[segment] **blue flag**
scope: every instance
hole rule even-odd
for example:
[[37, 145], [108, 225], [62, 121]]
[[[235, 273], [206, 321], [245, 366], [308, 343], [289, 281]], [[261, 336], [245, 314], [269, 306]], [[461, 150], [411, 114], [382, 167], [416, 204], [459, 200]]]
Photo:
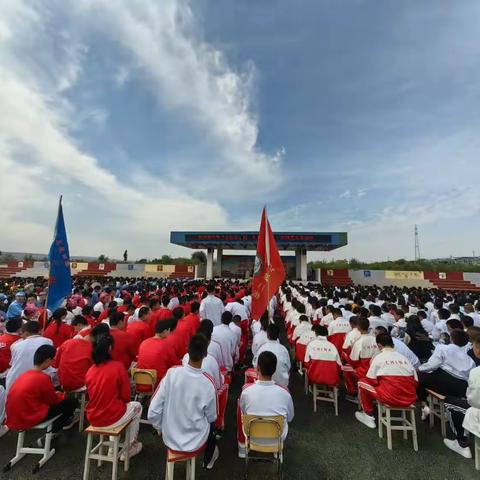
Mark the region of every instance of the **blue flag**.
[[55, 230], [54, 237], [49, 253], [50, 268], [47, 307], [52, 312], [61, 305], [66, 296], [71, 295], [72, 290], [72, 286], [69, 251], [63, 214], [62, 203], [62, 197], [60, 197], [58, 212]]

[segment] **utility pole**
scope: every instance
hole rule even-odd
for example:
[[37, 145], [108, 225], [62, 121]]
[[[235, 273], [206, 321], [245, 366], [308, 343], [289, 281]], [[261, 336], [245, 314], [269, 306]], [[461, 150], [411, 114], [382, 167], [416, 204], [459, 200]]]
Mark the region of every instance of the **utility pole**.
[[421, 259], [420, 249], [419, 240], [418, 226], [415, 224], [414, 228], [415, 244], [415, 261], [417, 261]]

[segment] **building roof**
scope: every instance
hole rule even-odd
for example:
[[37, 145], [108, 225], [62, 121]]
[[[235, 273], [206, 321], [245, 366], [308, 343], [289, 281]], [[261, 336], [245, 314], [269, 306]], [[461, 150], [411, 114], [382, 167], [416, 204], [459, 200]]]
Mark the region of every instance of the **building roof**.
[[[194, 249], [200, 249], [217, 248], [239, 250], [256, 250], [258, 236], [258, 232], [250, 231], [231, 232], [193, 231], [176, 231], [171, 232], [170, 243]], [[275, 232], [274, 235], [279, 250], [290, 250], [305, 249], [309, 251], [330, 251], [347, 245], [347, 232]]]

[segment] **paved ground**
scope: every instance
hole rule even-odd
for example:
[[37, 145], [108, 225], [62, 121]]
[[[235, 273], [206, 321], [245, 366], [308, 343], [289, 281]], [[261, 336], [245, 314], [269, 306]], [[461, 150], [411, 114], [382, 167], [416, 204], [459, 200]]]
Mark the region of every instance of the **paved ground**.
[[[284, 478], [299, 480], [383, 480], [387, 479], [404, 480], [472, 480], [480, 477], [480, 473], [474, 470], [474, 461], [464, 459], [444, 448], [439, 429], [431, 431], [422, 422], [418, 421], [419, 453], [414, 453], [410, 440], [405, 442], [398, 433], [394, 438], [393, 452], [388, 451], [385, 440], [379, 439], [377, 431], [371, 430], [358, 423], [354, 417], [355, 406], [342, 400], [340, 404], [340, 417], [335, 417], [331, 405], [320, 405], [316, 415], [312, 409], [311, 396], [306, 396], [303, 391], [303, 380], [296, 372], [292, 377], [291, 389], [295, 405], [295, 419], [291, 425], [285, 451]], [[84, 452], [86, 437], [78, 432], [69, 432], [56, 443], [57, 453], [34, 477], [30, 472], [36, 460], [32, 457], [26, 457], [9, 472], [5, 474], [0, 473], [0, 478], [7, 480], [34, 478], [41, 480], [82, 479]], [[241, 385], [238, 378], [232, 386], [226, 415], [226, 434], [220, 441], [220, 458], [211, 472], [205, 472], [197, 465], [197, 479], [234, 480], [243, 478], [244, 461], [237, 457], [235, 408]], [[133, 459], [128, 473], [121, 472], [119, 479], [164, 479], [165, 464], [165, 447], [149, 428], [142, 426], [140, 439], [145, 444], [142, 453]], [[16, 435], [11, 432], [0, 440], [0, 466], [4, 465], [14, 456]], [[272, 464], [255, 463], [250, 467], [249, 479], [276, 479]], [[100, 469], [92, 465], [90, 479], [101, 480], [111, 479], [111, 468], [105, 465]], [[184, 478], [184, 468], [179, 465], [176, 478]]]

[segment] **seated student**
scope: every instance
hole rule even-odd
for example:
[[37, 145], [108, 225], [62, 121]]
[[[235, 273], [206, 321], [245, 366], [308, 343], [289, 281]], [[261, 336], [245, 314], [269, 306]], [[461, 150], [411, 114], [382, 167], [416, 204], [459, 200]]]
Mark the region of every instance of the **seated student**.
[[334, 319], [328, 326], [328, 336], [329, 341], [333, 343], [336, 347], [340, 354], [341, 350], [344, 343], [346, 336], [352, 329], [349, 322], [342, 315], [342, 310], [338, 308], [334, 308], [332, 312]]
[[169, 449], [179, 452], [199, 452], [205, 449], [203, 466], [207, 469], [211, 469], [220, 455], [216, 443], [214, 423], [217, 418], [217, 393], [213, 382], [209, 375], [202, 371], [202, 362], [207, 355], [208, 341], [203, 335], [197, 334], [191, 338], [188, 351], [189, 361], [186, 366], [169, 369], [151, 401], [148, 412], [148, 419], [163, 438], [164, 443]]
[[300, 369], [299, 373], [303, 374], [301, 368], [305, 363], [305, 355], [307, 347], [309, 343], [316, 339], [316, 335], [314, 329], [315, 325], [308, 324], [310, 325], [310, 329], [303, 332], [296, 342], [295, 347], [295, 359], [298, 363]]
[[[478, 366], [469, 372], [468, 387], [466, 393], [466, 399], [453, 396], [447, 396], [445, 400], [445, 406], [449, 414], [450, 419], [450, 423], [455, 439], [444, 438], [444, 442], [447, 447], [466, 458], [472, 458], [472, 454], [469, 445], [465, 430], [472, 432], [475, 436], [480, 436], [480, 429], [478, 425], [478, 418], [480, 411], [480, 369]], [[478, 335], [472, 340], [473, 348], [473, 353], [476, 359], [480, 361], [480, 335]], [[477, 326], [472, 328], [480, 330]]]
[[413, 366], [407, 358], [394, 350], [393, 339], [388, 335], [382, 334], [375, 337], [380, 353], [373, 358], [366, 376], [358, 381], [359, 399], [363, 411], [355, 412], [356, 419], [370, 428], [376, 428], [375, 419], [373, 415], [374, 409], [373, 403], [376, 399], [383, 403], [396, 407], [407, 407], [416, 402], [417, 375]]
[[[137, 440], [142, 410], [142, 406], [139, 402], [131, 401], [130, 393], [130, 383], [128, 375], [122, 363], [111, 358], [115, 339], [110, 335], [102, 334], [95, 338], [92, 355], [94, 363], [87, 372], [85, 381], [89, 400], [86, 406], [86, 416], [91, 425], [95, 427], [117, 427], [129, 422], [127, 437], [131, 442], [129, 452], [130, 458], [142, 451], [142, 443]], [[121, 455], [119, 460], [124, 461], [125, 457]], [[123, 317], [122, 312], [116, 312]]]
[[[395, 351], [406, 357], [410, 362], [416, 370], [421, 365], [420, 361], [413, 351], [409, 349], [407, 345], [402, 341], [397, 338], [392, 338]], [[383, 327], [377, 327], [375, 330], [375, 337], [378, 337], [378, 335], [388, 335], [388, 331]]]
[[221, 316], [221, 324], [214, 327], [212, 334], [212, 339], [220, 344], [223, 357], [223, 364], [227, 371], [231, 371], [233, 368], [234, 359], [237, 346], [235, 336], [229, 326], [232, 320], [232, 313], [229, 311], [224, 311]]
[[467, 329], [474, 326], [474, 321], [472, 317], [467, 315], [462, 315], [461, 320], [462, 325], [465, 331], [469, 330]]
[[357, 327], [360, 333], [360, 337], [355, 342], [352, 347], [346, 366], [343, 367], [344, 379], [347, 392], [346, 399], [354, 403], [358, 402], [356, 396], [358, 392], [357, 385], [358, 379], [364, 377], [368, 371], [372, 357], [378, 353], [378, 348], [376, 342], [375, 337], [368, 334], [370, 326], [368, 318], [362, 317], [358, 318]]
[[75, 399], [66, 399], [64, 394], [55, 391], [51, 379], [44, 371], [49, 368], [55, 356], [55, 348], [51, 345], [41, 345], [34, 353], [33, 368], [21, 374], [15, 381], [8, 392], [6, 404], [6, 424], [9, 429], [18, 431], [27, 430], [48, 419], [61, 415], [53, 424], [53, 432], [57, 432], [61, 429], [70, 429], [78, 419], [73, 416], [78, 403]]
[[375, 304], [371, 304], [369, 307], [369, 315], [368, 320], [369, 318], [371, 333], [378, 326], [382, 326], [388, 329], [388, 328], [392, 326], [390, 322], [381, 318], [382, 312], [381, 307]]
[[469, 342], [466, 347], [466, 351], [468, 356], [470, 356], [474, 362], [476, 366], [480, 366], [480, 358], [476, 356], [473, 348], [476, 340], [479, 335], [480, 337], [480, 327], [473, 326], [467, 329], [467, 334], [469, 337]]
[[223, 361], [223, 356], [220, 344], [212, 339], [213, 327], [214, 329], [213, 323], [208, 319], [203, 319], [200, 323], [199, 329], [198, 329], [197, 333], [201, 333], [205, 335], [207, 339], [210, 339], [210, 342], [208, 346], [208, 353], [214, 357], [218, 364], [220, 368], [224, 368]]
[[349, 318], [349, 322], [351, 329], [346, 335], [342, 347], [342, 359], [346, 358], [350, 354], [352, 346], [355, 342], [361, 335], [358, 329], [358, 321], [359, 317], [357, 315], [353, 315]]
[[419, 399], [423, 402], [424, 406], [422, 409], [422, 419], [425, 420], [431, 412], [426, 403], [427, 395], [426, 389], [430, 389], [442, 395], [464, 398], [468, 384], [467, 383], [470, 370], [475, 367], [475, 364], [465, 351], [465, 347], [469, 339], [467, 333], [462, 330], [452, 330], [450, 337], [451, 343], [447, 345], [438, 344], [433, 354], [428, 361], [419, 367], [419, 384], [417, 392]]
[[148, 307], [141, 307], [138, 313], [138, 320], [134, 322], [127, 325], [126, 332], [130, 337], [131, 343], [136, 356], [138, 353], [139, 347], [142, 342], [151, 336], [151, 331], [149, 321], [150, 311]]
[[86, 373], [93, 364], [92, 354], [94, 338], [101, 334], [109, 334], [109, 329], [108, 325], [101, 323], [95, 327], [88, 335], [84, 337], [80, 336], [66, 341], [57, 349], [55, 360], [55, 364], [59, 381], [64, 391], [73, 391], [82, 388], [85, 384]]
[[434, 341], [439, 341], [442, 333], [448, 333], [446, 322], [450, 317], [450, 311], [444, 308], [440, 308], [437, 313], [438, 319], [439, 319], [434, 325], [432, 332], [432, 336]]
[[395, 322], [391, 331], [391, 336], [395, 338], [404, 339], [407, 328], [407, 325], [404, 312], [400, 308], [394, 312]]
[[294, 342], [297, 341], [304, 332], [311, 331], [311, 324], [307, 315], [300, 315], [299, 317], [299, 321], [300, 323], [294, 328], [292, 339]]
[[[136, 368], [145, 369], [152, 369], [157, 371], [157, 386], [166, 374], [168, 369], [179, 364], [179, 362], [171, 343], [166, 340], [171, 334], [175, 327], [176, 321], [174, 319], [158, 321], [155, 328], [155, 335], [145, 340], [140, 344]], [[139, 391], [148, 390], [146, 386], [136, 385]]]
[[172, 311], [168, 307], [170, 302], [170, 298], [168, 294], [164, 294], [161, 300], [162, 306], [151, 314], [149, 322], [152, 336], [153, 336], [155, 331], [155, 327], [158, 321], [162, 320], [166, 320], [172, 318]]
[[404, 341], [408, 348], [414, 352], [421, 362], [426, 362], [430, 357], [434, 348], [433, 343], [420, 321], [419, 317], [415, 315], [411, 315], [407, 320], [407, 328]]
[[268, 341], [267, 334], [267, 329], [270, 323], [267, 310], [259, 320], [261, 327], [260, 331], [254, 335], [252, 343], [252, 354], [255, 356], [258, 352], [259, 348]]
[[88, 323], [87, 319], [81, 315], [76, 315], [72, 320], [71, 325], [73, 332], [73, 338], [81, 338], [89, 335], [92, 329]]
[[130, 368], [131, 364], [136, 358], [136, 353], [132, 338], [128, 333], [124, 331], [125, 323], [125, 318], [123, 313], [115, 311], [109, 316], [110, 334], [114, 340], [113, 348], [111, 353], [112, 359], [121, 362], [127, 370]]
[[[240, 315], [233, 315], [232, 321], [229, 326], [233, 333], [234, 343], [236, 345], [234, 357], [234, 364], [237, 364], [239, 360], [243, 363], [244, 356], [248, 345], [248, 336], [246, 343], [242, 336], [242, 319]], [[240, 355], [242, 349], [242, 356]]]
[[288, 432], [288, 423], [291, 422], [294, 416], [294, 407], [291, 395], [287, 389], [274, 382], [272, 378], [277, 369], [277, 357], [271, 351], [264, 351], [259, 354], [256, 370], [257, 372], [257, 380], [253, 383], [244, 385], [239, 400], [238, 406], [237, 425], [238, 453], [240, 458], [245, 458], [245, 439], [242, 428], [240, 413], [248, 415], [269, 416], [281, 416], [285, 419], [282, 440], [286, 439]]
[[425, 311], [421, 310], [417, 311], [417, 315], [420, 320], [421, 324], [427, 333], [430, 334], [432, 333], [434, 326], [434, 324], [428, 319], [428, 315]]
[[270, 324], [267, 329], [267, 342], [262, 345], [259, 349], [256, 356], [254, 357], [253, 362], [255, 368], [257, 365], [258, 357], [262, 352], [267, 351], [274, 353], [277, 358], [276, 372], [273, 375], [273, 380], [279, 385], [286, 387], [288, 387], [289, 381], [289, 375], [291, 366], [290, 355], [287, 349], [279, 341], [279, 327], [274, 324]]
[[14, 382], [21, 374], [34, 367], [34, 363], [33, 361], [36, 350], [42, 345], [53, 345], [52, 340], [42, 337], [39, 333], [39, 324], [35, 321], [26, 322], [22, 327], [22, 339], [12, 344], [10, 349], [11, 353], [10, 369], [8, 370], [6, 378], [6, 387], [7, 393]]
[[73, 337], [73, 328], [65, 323], [67, 316], [67, 309], [63, 308], [59, 308], [53, 312], [52, 317], [50, 321], [44, 331], [43, 336], [52, 340], [54, 346], [57, 348], [65, 341]]
[[0, 336], [0, 377], [4, 377], [10, 365], [11, 357], [11, 351], [10, 349], [11, 345], [21, 339], [22, 321], [20, 317], [16, 317], [9, 320], [6, 325], [6, 333]]
[[199, 316], [200, 303], [195, 301], [190, 303], [190, 309], [189, 314], [185, 313], [184, 321], [190, 325], [189, 334], [190, 339], [197, 331], [200, 325], [200, 314]]
[[318, 325], [311, 327], [316, 337], [307, 345], [304, 360], [309, 381], [312, 384], [334, 386], [338, 385], [340, 378], [340, 370], [342, 365], [338, 351], [335, 345], [329, 341], [327, 337], [328, 331], [326, 327]]

